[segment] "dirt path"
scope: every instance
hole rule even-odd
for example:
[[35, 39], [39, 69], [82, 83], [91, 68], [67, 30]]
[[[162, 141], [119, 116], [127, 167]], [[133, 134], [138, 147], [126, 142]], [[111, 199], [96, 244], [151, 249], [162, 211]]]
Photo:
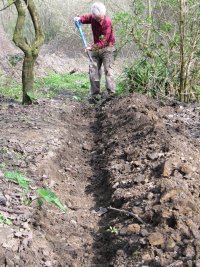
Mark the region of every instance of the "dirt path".
[[[2, 214], [13, 220], [13, 226], [0, 225], [0, 266], [6, 266], [87, 267], [158, 266], [165, 267], [200, 266], [200, 250], [199, 219], [200, 203], [199, 199], [200, 179], [200, 141], [199, 106], [185, 106], [178, 104], [173, 107], [165, 105], [136, 94], [128, 97], [118, 98], [97, 107], [88, 106], [65, 99], [42, 101], [37, 105], [26, 107], [0, 97], [0, 127], [1, 131], [0, 148], [1, 169], [0, 174], [0, 209]], [[67, 207], [67, 213], [63, 213], [55, 206], [46, 204], [40, 211], [34, 201], [29, 208], [25, 205], [23, 192], [17, 185], [6, 181], [4, 176], [5, 170], [14, 170], [22, 173], [32, 180], [32, 189], [27, 196], [32, 199], [35, 195], [34, 188], [49, 187]], [[117, 211], [104, 210], [110, 206], [122, 210], [129, 211], [130, 215]], [[138, 216], [140, 220], [130, 214]]]

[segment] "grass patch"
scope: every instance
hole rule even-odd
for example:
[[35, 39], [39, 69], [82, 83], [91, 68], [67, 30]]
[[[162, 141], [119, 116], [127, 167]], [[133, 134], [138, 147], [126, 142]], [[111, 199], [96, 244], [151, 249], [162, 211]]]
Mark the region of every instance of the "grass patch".
[[0, 94], [4, 96], [12, 98], [18, 101], [21, 101], [22, 96], [22, 92], [21, 85], [19, 85], [16, 81], [6, 78], [4, 78], [0, 80]]
[[[34, 92], [29, 95], [34, 99], [49, 98], [53, 98], [59, 95], [68, 95], [71, 99], [79, 101], [84, 101], [88, 96], [90, 92], [90, 83], [88, 74], [84, 73], [63, 74], [49, 73], [48, 75], [42, 78], [36, 79], [34, 85]], [[4, 78], [0, 82], [0, 94], [13, 99], [17, 101], [21, 102], [22, 96], [22, 85], [18, 84], [13, 80]], [[116, 92], [118, 96], [124, 93], [124, 89], [120, 82], [121, 81], [117, 81], [117, 85]], [[105, 91], [105, 79], [103, 76], [101, 83], [102, 91]]]
[[42, 95], [46, 94], [47, 97], [54, 97], [60, 94], [69, 94], [73, 99], [81, 101], [89, 94], [89, 90], [90, 86], [89, 79], [87, 74], [76, 74], [78, 73], [70, 74], [58, 74], [52, 73], [45, 77], [40, 79], [35, 82], [35, 88], [37, 92], [37, 94], [41, 93]]
[[[55, 97], [60, 94], [68, 94], [71, 98], [82, 102], [89, 93], [90, 84], [88, 75], [83, 73], [79, 74], [76, 73], [72, 74], [61, 74], [49, 73], [46, 77], [40, 78], [35, 80], [34, 88], [34, 92], [30, 94], [33, 99], [47, 98], [51, 98]], [[5, 78], [0, 81], [0, 93], [1, 95], [9, 97], [18, 101], [21, 101], [22, 97], [22, 86], [9, 78]]]

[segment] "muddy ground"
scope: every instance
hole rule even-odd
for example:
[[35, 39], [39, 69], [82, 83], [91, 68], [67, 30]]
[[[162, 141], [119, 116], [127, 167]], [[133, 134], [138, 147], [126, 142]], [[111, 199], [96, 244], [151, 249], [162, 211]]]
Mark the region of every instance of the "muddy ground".
[[[0, 148], [0, 213], [14, 221], [12, 225], [0, 225], [0, 266], [53, 267], [105, 267], [110, 266], [121, 267], [129, 266], [196, 267], [200, 266], [200, 200], [199, 196], [200, 182], [200, 106], [195, 104], [184, 105], [180, 103], [164, 103], [136, 94], [123, 97], [119, 97], [95, 106], [71, 101], [64, 95], [52, 100], [40, 100], [36, 105], [24, 106], [4, 97], [0, 97], [0, 127], [1, 131]], [[33, 200], [36, 196], [36, 189], [48, 186], [68, 209], [64, 214], [58, 207], [45, 203], [40, 210], [35, 200], [27, 206], [27, 200]], [[5, 175], [5, 170], [12, 170], [22, 173], [31, 180], [31, 190], [24, 193], [18, 185], [7, 181]]]

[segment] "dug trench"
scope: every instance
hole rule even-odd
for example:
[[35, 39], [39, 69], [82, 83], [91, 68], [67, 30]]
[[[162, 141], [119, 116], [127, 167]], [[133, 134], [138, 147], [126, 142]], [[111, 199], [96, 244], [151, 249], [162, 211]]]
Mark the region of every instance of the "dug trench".
[[[36, 105], [25, 107], [2, 97], [0, 103], [1, 151], [0, 158], [1, 162], [0, 213], [12, 220], [12, 225], [0, 225], [0, 266], [47, 266], [91, 267], [156, 266], [165, 267], [200, 266], [200, 202], [199, 198], [200, 180], [200, 125], [199, 121], [200, 107], [194, 104], [184, 105], [180, 103], [167, 104], [136, 94], [123, 97], [117, 97], [100, 105], [92, 106], [75, 102], [65, 98], [41, 101]], [[55, 193], [67, 208], [67, 212], [63, 213], [55, 206], [45, 203], [40, 210], [34, 200], [29, 207], [25, 205], [23, 192], [18, 185], [8, 182], [5, 178], [5, 169], [17, 171], [25, 174], [31, 181], [31, 190], [27, 197], [34, 199], [35, 189], [47, 186]]]

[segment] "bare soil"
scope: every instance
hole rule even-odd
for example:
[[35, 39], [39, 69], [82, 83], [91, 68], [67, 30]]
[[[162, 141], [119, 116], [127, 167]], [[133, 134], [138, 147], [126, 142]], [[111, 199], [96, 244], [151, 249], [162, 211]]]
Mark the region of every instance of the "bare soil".
[[[0, 212], [13, 220], [13, 226], [0, 225], [0, 266], [54, 266], [86, 267], [129, 266], [175, 266], [200, 266], [200, 202], [199, 198], [200, 176], [200, 124], [199, 120], [200, 106], [192, 104], [187, 106], [180, 103], [168, 105], [137, 94], [133, 94], [125, 97], [119, 97], [95, 106], [73, 102], [62, 95], [57, 99], [40, 101], [37, 105], [23, 106], [3, 97], [0, 98], [0, 126], [1, 130], [0, 149], [0, 161], [2, 168], [0, 174]], [[35, 189], [48, 186], [67, 207], [67, 212], [63, 213], [55, 206], [46, 203], [40, 210], [34, 200], [30, 206], [26, 205], [24, 193], [18, 186], [5, 180], [4, 169], [19, 171], [32, 180], [31, 185], [32, 190], [25, 196], [30, 199], [35, 197]]]
[[[13, 220], [13, 225], [0, 224], [0, 266], [38, 267], [42, 266], [49, 267], [126, 267], [200, 267], [200, 200], [199, 196], [200, 182], [200, 106], [195, 104], [167, 103], [161, 102], [136, 94], [123, 97], [119, 97], [95, 106], [74, 102], [62, 95], [56, 99], [39, 101], [37, 105], [23, 106], [10, 99], [0, 96], [0, 213]], [[87, 71], [87, 60], [81, 57], [81, 64], [76, 65], [76, 59], [60, 56], [61, 47], [55, 48], [53, 44], [53, 50], [44, 47], [37, 61], [36, 74], [41, 76], [51, 70], [60, 73], [66, 72], [78, 67], [77, 71]], [[12, 46], [6, 36], [1, 31], [0, 54], [1, 61], [0, 66], [1, 75], [10, 75], [14, 78], [21, 79], [21, 61], [13, 69], [9, 62], [9, 55], [16, 55], [16, 48]], [[55, 206], [45, 203], [41, 210], [36, 203], [36, 188], [49, 187], [67, 207], [67, 212], [63, 213]], [[15, 184], [7, 181], [4, 174], [7, 169], [22, 173], [31, 180], [31, 191], [25, 193]], [[35, 200], [28, 206], [27, 200]]]

